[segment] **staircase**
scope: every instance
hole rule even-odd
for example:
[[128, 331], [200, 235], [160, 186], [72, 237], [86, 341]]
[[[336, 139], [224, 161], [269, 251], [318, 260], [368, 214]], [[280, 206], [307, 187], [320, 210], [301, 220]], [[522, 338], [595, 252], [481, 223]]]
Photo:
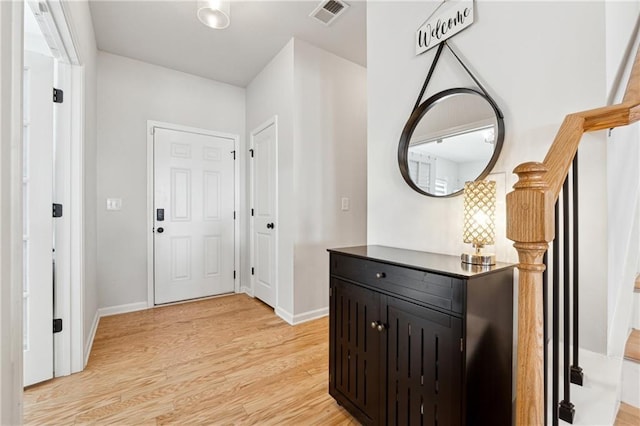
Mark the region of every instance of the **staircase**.
[[[578, 339], [571, 343], [566, 336], [578, 336], [576, 314], [572, 324], [573, 331], [569, 330], [570, 319], [567, 312], [578, 312], [577, 301], [570, 305], [570, 283], [568, 271], [579, 271], [576, 263], [577, 231], [569, 232], [569, 223], [576, 224], [578, 215], [570, 217], [568, 212], [577, 212], [577, 201], [572, 202], [567, 194], [577, 194], [577, 187], [569, 190], [569, 181], [578, 181], [574, 174], [577, 167], [577, 149], [584, 133], [630, 125], [640, 120], [640, 49], [637, 50], [622, 102], [618, 104], [567, 115], [543, 161], [523, 163], [514, 170], [519, 179], [512, 192], [507, 195], [507, 237], [513, 241], [519, 257], [518, 292], [518, 342], [516, 390], [516, 425], [527, 425], [559, 424], [557, 419], [584, 424], [574, 412], [573, 405], [568, 397], [570, 389], [588, 389], [581, 376], [582, 370], [578, 364]], [[634, 322], [622, 370], [622, 403], [616, 424], [629, 420], [631, 424], [638, 426], [640, 422], [633, 417], [639, 413], [634, 407], [640, 407], [640, 336], [638, 279], [636, 282]], [[553, 291], [553, 356], [546, 357], [548, 325], [547, 291]], [[556, 273], [563, 270], [564, 308], [557, 307], [558, 289]], [[558, 349], [558, 312], [563, 312], [563, 350]], [[564, 388], [563, 395], [559, 395], [558, 371], [563, 372]], [[599, 372], [597, 368], [589, 373], [585, 371], [585, 380], [594, 379]], [[580, 281], [574, 279], [572, 290], [576, 301]], [[559, 261], [555, 258], [560, 251], [559, 238], [565, 253]], [[553, 241], [553, 263], [546, 253]], [[554, 373], [546, 375], [546, 368], [551, 362]], [[608, 374], [610, 378], [620, 377], [620, 366], [615, 374]], [[552, 403], [548, 404], [547, 390], [553, 394]], [[566, 244], [574, 244], [571, 257]], [[560, 371], [558, 365], [561, 353], [564, 360]], [[554, 277], [547, 277], [550, 264]], [[574, 360], [569, 369], [571, 350]], [[620, 393], [614, 389], [614, 399]]]

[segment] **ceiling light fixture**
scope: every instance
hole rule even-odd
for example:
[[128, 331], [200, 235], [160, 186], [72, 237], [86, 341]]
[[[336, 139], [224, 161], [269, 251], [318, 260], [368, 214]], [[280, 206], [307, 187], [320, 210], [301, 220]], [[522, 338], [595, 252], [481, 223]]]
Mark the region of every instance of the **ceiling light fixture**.
[[197, 15], [199, 20], [204, 24], [215, 29], [224, 29], [228, 27], [230, 23], [230, 0], [197, 0]]

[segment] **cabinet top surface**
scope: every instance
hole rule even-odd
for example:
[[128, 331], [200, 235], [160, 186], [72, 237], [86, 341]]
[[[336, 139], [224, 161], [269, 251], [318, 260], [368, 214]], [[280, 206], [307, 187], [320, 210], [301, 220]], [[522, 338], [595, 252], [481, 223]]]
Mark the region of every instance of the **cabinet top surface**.
[[496, 265], [485, 267], [467, 264], [462, 263], [459, 256], [455, 256], [374, 245], [361, 246], [327, 249], [331, 253], [340, 254], [392, 264], [421, 270], [466, 278], [488, 274], [512, 268], [516, 265], [500, 262], [496, 262]]

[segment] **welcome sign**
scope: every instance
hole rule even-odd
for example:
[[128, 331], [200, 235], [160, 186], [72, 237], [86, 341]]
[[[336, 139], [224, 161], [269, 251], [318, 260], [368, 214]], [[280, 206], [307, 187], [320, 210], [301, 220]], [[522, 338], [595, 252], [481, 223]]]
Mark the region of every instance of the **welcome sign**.
[[458, 33], [472, 24], [474, 19], [474, 7], [473, 0], [452, 0], [443, 2], [427, 21], [417, 30], [416, 37], [416, 55], [423, 53]]

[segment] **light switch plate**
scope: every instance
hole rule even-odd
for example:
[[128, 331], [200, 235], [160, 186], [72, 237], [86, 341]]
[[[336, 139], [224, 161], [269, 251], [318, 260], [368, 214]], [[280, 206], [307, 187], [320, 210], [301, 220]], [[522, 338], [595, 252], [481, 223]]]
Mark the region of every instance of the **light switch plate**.
[[122, 209], [122, 199], [120, 198], [108, 198], [106, 201], [106, 209], [112, 211], [118, 211]]

